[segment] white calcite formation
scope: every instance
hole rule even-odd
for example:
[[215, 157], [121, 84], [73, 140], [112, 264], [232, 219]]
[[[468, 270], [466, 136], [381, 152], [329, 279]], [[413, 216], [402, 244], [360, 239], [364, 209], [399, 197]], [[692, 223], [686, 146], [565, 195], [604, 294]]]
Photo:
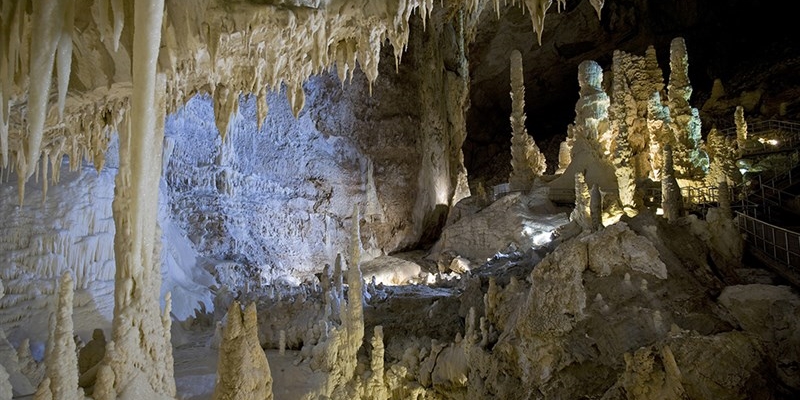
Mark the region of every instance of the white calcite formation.
[[258, 329], [256, 303], [251, 303], [246, 306], [243, 313], [239, 302], [233, 302], [227, 314], [226, 322], [220, 347], [216, 381], [212, 399], [268, 400], [273, 398], [272, 383], [270, 368], [266, 355], [260, 345], [258, 337]]
[[511, 116], [512, 137], [511, 141], [512, 169], [508, 182], [511, 190], [520, 191], [530, 190], [536, 178], [542, 175], [546, 169], [546, 160], [533, 139], [528, 133], [525, 124], [524, 100], [525, 92], [523, 77], [522, 55], [519, 51], [513, 50], [510, 57], [512, 111]]
[[675, 169], [677, 176], [686, 179], [701, 179], [708, 170], [708, 157], [701, 147], [701, 123], [698, 109], [690, 106], [689, 101], [692, 91], [688, 75], [688, 55], [685, 40], [679, 37], [672, 40], [670, 47], [670, 74], [667, 89], [667, 100], [666, 104], [669, 108], [671, 121], [675, 126], [673, 130], [675, 138], [673, 151], [677, 154]]
[[[45, 343], [48, 330], [40, 328], [46, 326], [57, 297], [57, 280], [68, 271], [74, 278], [75, 291], [73, 320], [78, 334], [88, 335], [96, 326], [108, 327], [113, 314], [114, 266], [113, 244], [115, 231], [112, 212], [114, 170], [106, 167], [99, 173], [90, 166], [85, 166], [75, 172], [63, 171], [59, 185], [45, 197], [42, 188], [33, 181], [28, 183], [28, 196], [24, 207], [19, 207], [16, 201], [0, 202], [0, 224], [5, 227], [0, 233], [0, 275], [7, 287], [3, 305], [0, 309], [0, 326], [9, 335], [28, 337], [32, 343]], [[7, 198], [16, 198], [15, 184], [0, 184], [0, 194]], [[25, 317], [21, 319], [19, 310], [24, 310]]]
[[744, 108], [741, 106], [737, 106], [735, 110], [734, 118], [736, 129], [736, 139], [740, 157], [742, 154], [742, 152], [748, 139], [748, 129], [746, 121], [744, 115]]
[[[569, 156], [560, 155], [559, 170], [563, 170], [562, 176], [550, 183], [550, 187], [561, 190], [572, 188], [575, 174], [583, 173], [588, 184], [597, 184], [604, 190], [608, 192], [616, 191], [617, 184], [613, 166], [610, 161], [611, 145], [613, 138], [609, 136], [609, 97], [602, 89], [603, 70], [595, 61], [584, 61], [579, 65], [578, 74], [578, 80], [580, 88], [580, 96], [575, 107], [575, 121], [567, 129], [567, 139], [560, 149], [561, 153], [571, 152]], [[568, 161], [568, 165], [561, 164]]]
[[84, 400], [82, 389], [78, 387], [78, 364], [76, 344], [73, 338], [73, 325], [72, 316], [74, 289], [74, 284], [70, 273], [65, 273], [60, 280], [58, 292], [58, 302], [56, 312], [53, 319], [45, 356], [46, 374], [38, 389], [34, 398], [38, 400], [56, 399], [75, 400]]

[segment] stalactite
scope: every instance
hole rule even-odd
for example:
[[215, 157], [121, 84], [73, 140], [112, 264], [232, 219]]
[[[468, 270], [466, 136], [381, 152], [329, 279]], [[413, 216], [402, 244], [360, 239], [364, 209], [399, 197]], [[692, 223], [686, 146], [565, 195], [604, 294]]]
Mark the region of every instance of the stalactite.
[[56, 53], [62, 32], [63, 18], [65, 0], [34, 2], [33, 9], [33, 23], [36, 28], [32, 31], [31, 42], [31, 75], [28, 104], [28, 121], [29, 125], [28, 140], [25, 147], [24, 158], [20, 163], [20, 175], [24, 175], [26, 179], [33, 175], [39, 158], [47, 110], [51, 82]]
[[[123, 0], [111, 0], [111, 8], [113, 16], [113, 33], [112, 40], [114, 52], [119, 50], [119, 44], [125, 20], [124, 7]], [[102, 1], [107, 1], [105, 0], [99, 0]]]
[[605, 0], [590, 0], [591, 5], [592, 5], [596, 12], [598, 17], [598, 20], [601, 20], [601, 12], [604, 5]]
[[72, 37], [72, 32], [74, 24], [74, 19], [75, 7], [74, 0], [64, 0], [64, 6], [63, 21], [61, 25], [61, 30], [57, 48], [57, 57], [56, 57], [58, 81], [57, 85], [58, 91], [58, 107], [59, 119], [63, 118], [64, 109], [65, 105], [70, 75], [71, 69], [73, 44]]

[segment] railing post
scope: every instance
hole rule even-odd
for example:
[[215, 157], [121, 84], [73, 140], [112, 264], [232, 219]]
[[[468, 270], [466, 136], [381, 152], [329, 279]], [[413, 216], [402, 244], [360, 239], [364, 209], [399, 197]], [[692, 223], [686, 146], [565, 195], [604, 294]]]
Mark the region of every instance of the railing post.
[[788, 241], [788, 232], [784, 231], [785, 240], [786, 252], [786, 259], [787, 265], [790, 265], [791, 261], [790, 255], [790, 251]]

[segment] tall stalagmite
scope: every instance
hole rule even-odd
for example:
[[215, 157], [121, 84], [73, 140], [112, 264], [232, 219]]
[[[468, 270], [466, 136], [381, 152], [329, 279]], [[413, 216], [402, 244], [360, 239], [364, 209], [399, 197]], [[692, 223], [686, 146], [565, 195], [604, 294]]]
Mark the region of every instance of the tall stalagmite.
[[56, 312], [46, 355], [46, 379], [42, 381], [35, 400], [53, 399], [58, 400], [83, 400], [84, 397], [82, 391], [78, 386], [78, 363], [72, 322], [74, 287], [71, 272], [67, 272], [62, 275], [58, 291], [58, 300]]
[[115, 344], [112, 357], [108, 357], [114, 380], [113, 385], [98, 380], [98, 384], [105, 387], [113, 386], [118, 393], [136, 393], [154, 398], [175, 396], [176, 391], [173, 370], [172, 348], [170, 336], [169, 298], [163, 316], [160, 312], [161, 271], [159, 250], [160, 234], [157, 224], [158, 192], [162, 161], [163, 121], [166, 110], [166, 77], [157, 73], [157, 61], [160, 45], [164, 0], [144, 0], [134, 3], [133, 72], [133, 89], [130, 112], [120, 128], [119, 165], [113, 205], [114, 218], [116, 226], [115, 247], [116, 272], [115, 279], [115, 302], [112, 338]]
[[271, 373], [267, 357], [259, 343], [256, 303], [251, 303], [246, 306], [243, 314], [239, 302], [235, 300], [230, 306], [227, 316], [227, 322], [220, 347], [215, 388], [212, 396], [212, 400], [269, 400], [273, 398]]
[[707, 156], [702, 150], [701, 123], [698, 109], [691, 107], [689, 100], [693, 91], [688, 74], [688, 55], [685, 41], [681, 36], [672, 40], [670, 47], [670, 74], [667, 89], [667, 103], [674, 126], [672, 130], [675, 137], [673, 145], [673, 151], [676, 161], [674, 166], [677, 177], [688, 179], [695, 179], [703, 177], [708, 168]]
[[536, 177], [540, 176], [546, 171], [546, 162], [545, 158], [532, 138], [527, 132], [525, 125], [526, 116], [524, 110], [524, 101], [525, 91], [523, 77], [522, 57], [520, 51], [514, 50], [511, 54], [511, 85], [512, 111], [511, 115], [512, 137], [511, 151], [512, 155], [512, 171], [509, 177], [509, 183], [511, 190], [529, 190], [533, 184]]
[[734, 118], [736, 129], [737, 136], [736, 136], [738, 152], [740, 157], [742, 155], [746, 145], [746, 141], [748, 140], [748, 130], [747, 123], [744, 116], [744, 110], [742, 106], [737, 106], [735, 110]]
[[347, 271], [348, 295], [347, 313], [342, 317], [347, 319], [343, 322], [346, 329], [346, 334], [345, 355], [348, 368], [344, 369], [344, 377], [346, 381], [351, 380], [355, 373], [355, 369], [358, 363], [357, 358], [357, 353], [362, 345], [364, 336], [363, 299], [363, 283], [362, 274], [360, 268], [361, 249], [360, 228], [360, 217], [357, 206], [354, 205], [352, 219], [352, 228], [350, 254], [350, 264]]
[[673, 153], [671, 145], [667, 145], [664, 149], [664, 170], [661, 181], [662, 191], [662, 208], [664, 217], [670, 222], [675, 222], [681, 216], [683, 204], [679, 185], [674, 175], [673, 160]]

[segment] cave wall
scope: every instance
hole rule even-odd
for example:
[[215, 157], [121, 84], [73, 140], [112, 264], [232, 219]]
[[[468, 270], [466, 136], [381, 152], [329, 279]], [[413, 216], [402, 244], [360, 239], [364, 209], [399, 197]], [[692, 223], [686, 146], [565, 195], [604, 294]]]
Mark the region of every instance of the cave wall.
[[167, 153], [165, 197], [176, 223], [183, 229], [211, 269], [234, 268], [261, 272], [261, 281], [304, 279], [332, 261], [338, 252], [346, 253], [352, 222], [352, 206], [357, 205], [362, 218], [362, 241], [367, 258], [431, 243], [437, 239], [451, 204], [466, 195], [466, 174], [459, 150], [465, 136], [466, 72], [457, 19], [446, 22], [435, 18], [424, 33], [421, 27], [412, 31], [409, 48], [398, 66], [388, 48], [383, 50], [378, 77], [372, 87], [360, 69], [343, 84], [335, 71], [312, 77], [304, 86], [306, 94], [305, 106], [296, 119], [284, 93], [273, 92], [266, 97], [269, 111], [260, 128], [257, 122], [257, 100], [254, 96], [239, 96], [239, 109], [231, 120], [224, 141], [217, 132], [211, 96], [197, 96], [166, 122]]

